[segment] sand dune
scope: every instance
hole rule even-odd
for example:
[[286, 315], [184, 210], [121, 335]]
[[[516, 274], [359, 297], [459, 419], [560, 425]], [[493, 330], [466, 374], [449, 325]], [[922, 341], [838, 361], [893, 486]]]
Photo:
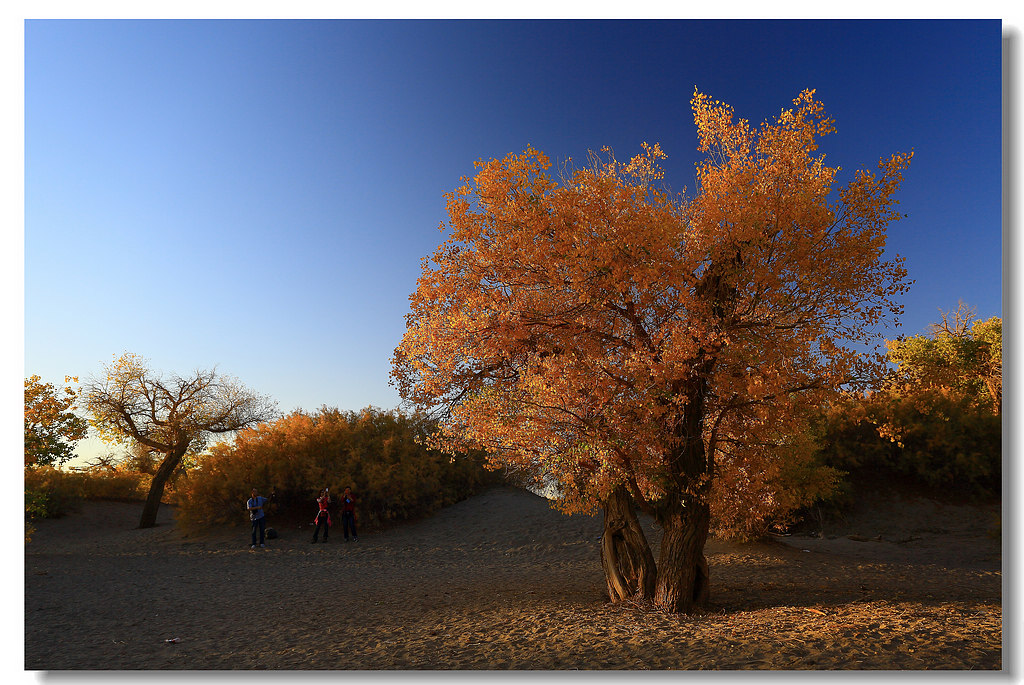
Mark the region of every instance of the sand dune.
[[[713, 583], [711, 612], [701, 617], [670, 615], [639, 604], [608, 604], [598, 559], [599, 518], [562, 516], [536, 494], [501, 486], [443, 510], [422, 521], [363, 536], [359, 542], [343, 543], [338, 529], [327, 544], [309, 544], [310, 529], [287, 528], [263, 550], [251, 552], [245, 523], [186, 538], [173, 524], [173, 507], [163, 507], [157, 529], [135, 530], [142, 504], [92, 503], [65, 519], [41, 522], [25, 553], [25, 667], [30, 670], [110, 669], [1000, 669], [1002, 635], [1000, 542], [988, 534], [995, 511], [976, 507], [944, 507], [924, 500], [871, 507], [818, 538], [787, 537], [776, 543], [731, 544], [713, 540], [707, 548]], [[648, 520], [652, 541], [658, 533]]]

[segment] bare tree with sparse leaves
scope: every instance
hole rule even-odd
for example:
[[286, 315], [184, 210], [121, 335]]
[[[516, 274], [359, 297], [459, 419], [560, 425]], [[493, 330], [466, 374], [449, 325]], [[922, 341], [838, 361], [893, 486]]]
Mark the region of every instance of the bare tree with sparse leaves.
[[139, 523], [140, 528], [154, 527], [165, 484], [188, 451], [201, 450], [212, 434], [230, 433], [275, 418], [277, 414], [276, 402], [247, 388], [236, 379], [218, 373], [216, 369], [198, 370], [185, 377], [172, 374], [166, 378], [153, 372], [141, 356], [126, 352], [105, 367], [105, 377], [91, 380], [82, 390], [86, 408], [91, 415], [91, 423], [105, 441], [143, 446], [164, 456], [154, 475]]

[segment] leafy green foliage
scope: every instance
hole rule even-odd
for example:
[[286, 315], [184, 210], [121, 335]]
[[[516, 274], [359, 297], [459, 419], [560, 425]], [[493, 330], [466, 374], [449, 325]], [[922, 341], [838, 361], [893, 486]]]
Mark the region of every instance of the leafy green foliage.
[[31, 523], [34, 519], [45, 517], [47, 509], [46, 494], [38, 491], [25, 489], [25, 543], [29, 543], [36, 529]]
[[275, 421], [240, 432], [233, 443], [218, 443], [199, 459], [198, 466], [179, 483], [178, 521], [187, 528], [241, 520], [241, 505], [255, 485], [264, 496], [276, 490], [279, 507], [289, 512], [311, 512], [315, 508], [314, 497], [325, 486], [338, 495], [346, 485], [352, 488], [358, 502], [357, 515], [362, 523], [374, 525], [421, 516], [467, 497], [490, 480], [480, 455], [464, 455], [454, 458], [426, 448], [420, 443], [436, 426], [422, 415], [368, 408], [356, 413], [325, 407], [313, 413], [298, 411]]

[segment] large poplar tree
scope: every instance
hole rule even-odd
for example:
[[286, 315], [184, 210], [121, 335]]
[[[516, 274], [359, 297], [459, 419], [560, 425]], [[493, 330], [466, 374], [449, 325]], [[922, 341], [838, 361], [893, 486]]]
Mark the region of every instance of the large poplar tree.
[[[728, 106], [696, 92], [691, 102], [703, 159], [697, 166], [695, 192], [677, 198], [659, 189], [663, 154], [656, 144], [623, 165], [606, 152], [589, 167], [551, 178], [546, 155], [534, 150], [478, 164], [478, 174], [448, 196], [449, 238], [424, 264], [403, 338], [393, 357], [393, 378], [404, 398], [441, 415], [433, 446], [453, 452], [473, 448], [487, 450], [493, 465], [523, 466], [558, 482], [566, 510], [604, 506], [606, 527], [602, 550], [611, 598], [650, 597], [667, 611], [696, 612], [708, 603], [709, 577], [703, 550], [709, 531], [711, 486], [718, 467], [729, 466], [731, 487], [747, 488], [742, 473], [766, 469], [789, 456], [786, 446], [802, 426], [804, 407], [820, 403], [843, 385], [880, 372], [881, 355], [865, 356], [859, 350], [880, 343], [879, 324], [900, 314], [899, 296], [908, 286], [901, 258], [885, 258], [886, 225], [899, 218], [894, 194], [912, 155], [900, 153], [880, 162], [878, 172], [858, 171], [847, 185], [836, 188], [836, 171], [816, 152], [818, 139], [834, 129], [813, 91], [804, 91], [774, 120], [754, 128]], [[656, 566], [647, 541], [635, 520], [634, 505], [653, 516], [664, 533]]]

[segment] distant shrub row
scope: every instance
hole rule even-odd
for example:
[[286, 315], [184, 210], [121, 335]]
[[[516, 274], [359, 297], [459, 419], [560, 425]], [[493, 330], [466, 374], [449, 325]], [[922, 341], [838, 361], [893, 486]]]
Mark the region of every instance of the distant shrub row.
[[275, 492], [278, 510], [292, 516], [314, 516], [316, 495], [322, 487], [329, 487], [336, 501], [345, 486], [352, 488], [358, 500], [357, 518], [362, 525], [374, 526], [422, 516], [472, 495], [485, 485], [496, 481], [495, 474], [484, 470], [482, 455], [466, 455], [454, 458], [427, 449], [416, 441], [435, 427], [425, 416], [369, 408], [356, 413], [325, 407], [311, 414], [299, 410], [278, 420], [239, 433], [233, 443], [215, 444], [177, 484], [178, 522], [187, 528], [244, 520], [244, 502], [254, 486], [265, 496]]
[[61, 517], [74, 510], [85, 500], [143, 501], [148, 493], [152, 476], [144, 473], [109, 470], [95, 470], [83, 472], [65, 471], [49, 466], [39, 466], [24, 469], [24, 482], [26, 525], [26, 542], [34, 531], [31, 521], [39, 519]]

